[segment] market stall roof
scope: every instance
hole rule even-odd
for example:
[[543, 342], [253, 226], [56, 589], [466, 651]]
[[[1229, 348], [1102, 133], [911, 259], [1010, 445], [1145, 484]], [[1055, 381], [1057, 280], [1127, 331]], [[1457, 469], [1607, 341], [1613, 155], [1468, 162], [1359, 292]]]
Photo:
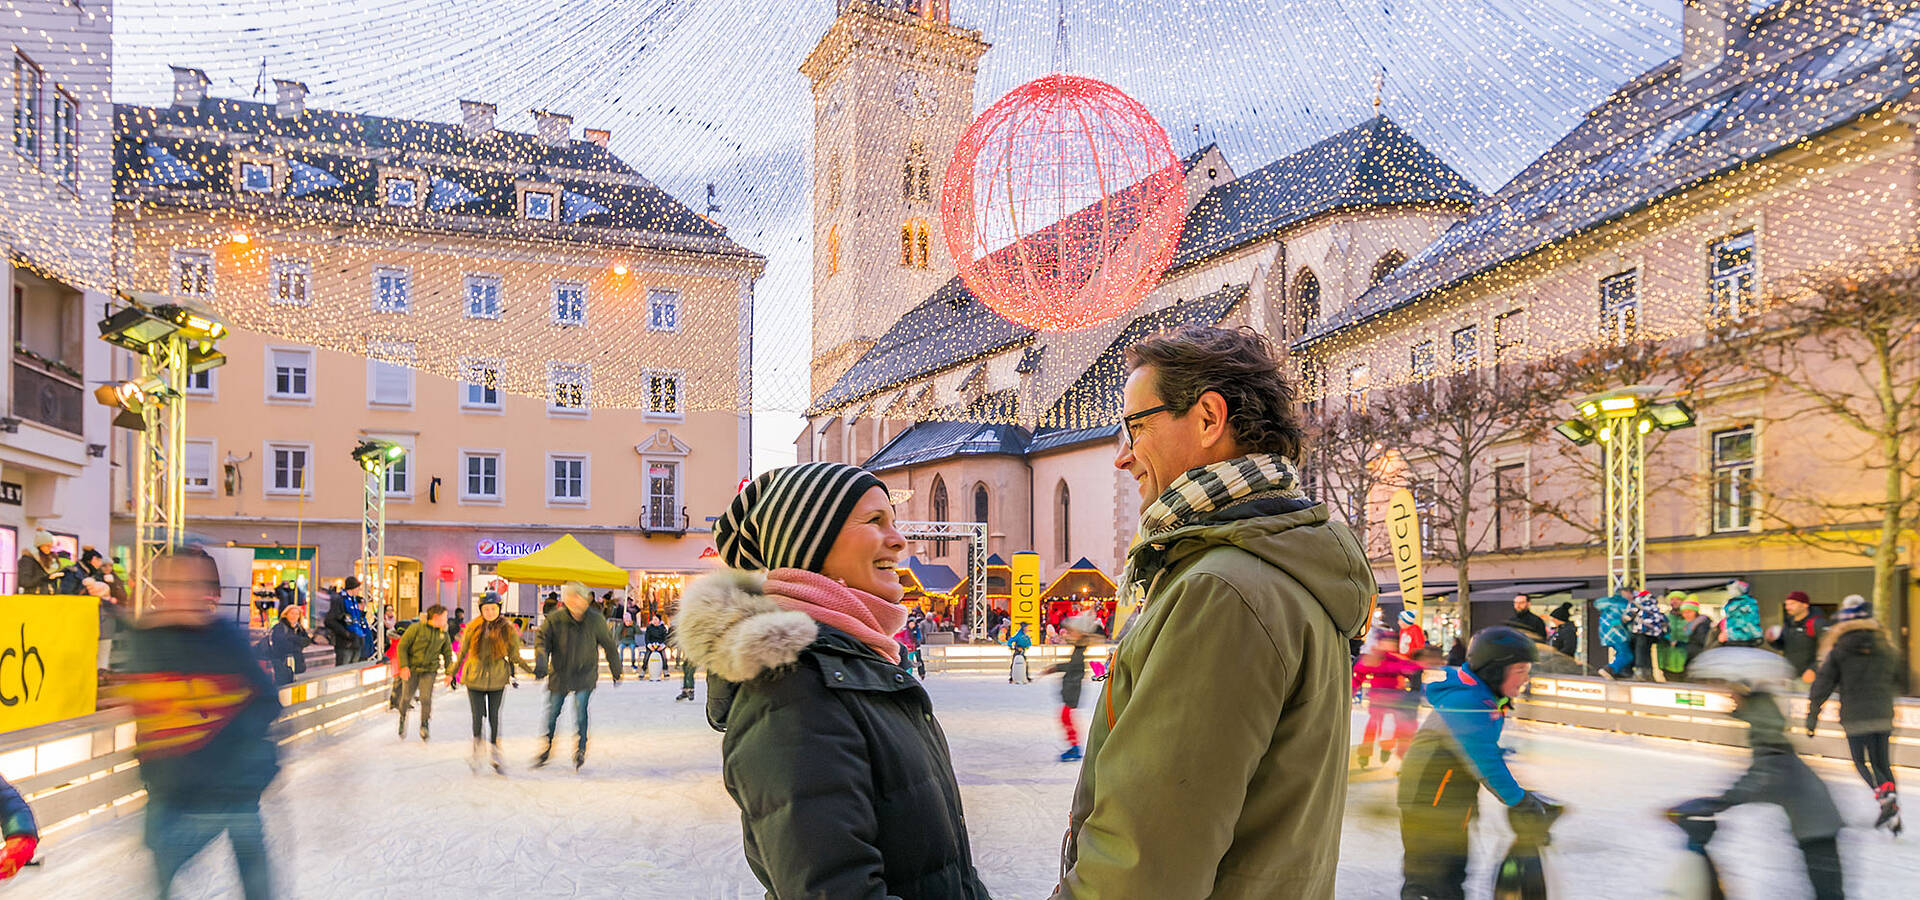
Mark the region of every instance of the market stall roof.
[[1042, 600], [1065, 600], [1083, 597], [1105, 599], [1114, 597], [1118, 594], [1114, 582], [1084, 557], [1058, 576], [1042, 595]]
[[950, 594], [962, 580], [951, 568], [943, 564], [929, 563], [921, 560], [916, 556], [909, 556], [898, 567], [901, 574], [912, 579], [911, 587], [916, 586], [930, 594]]
[[628, 572], [593, 553], [570, 534], [566, 534], [539, 550], [527, 555], [499, 563], [496, 569], [497, 575], [515, 582], [538, 584], [562, 584], [569, 581], [579, 581], [589, 587], [607, 589], [625, 589], [630, 581]]

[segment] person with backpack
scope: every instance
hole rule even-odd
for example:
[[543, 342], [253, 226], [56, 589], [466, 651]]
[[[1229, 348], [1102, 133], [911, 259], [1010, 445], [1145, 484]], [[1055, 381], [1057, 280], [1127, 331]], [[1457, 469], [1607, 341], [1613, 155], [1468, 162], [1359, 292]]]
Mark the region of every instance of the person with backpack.
[[445, 606], [435, 604], [427, 609], [421, 619], [406, 629], [397, 645], [396, 655], [402, 687], [399, 699], [398, 737], [405, 739], [408, 714], [416, 696], [421, 710], [419, 736], [423, 742], [428, 740], [433, 692], [437, 674], [444, 665], [451, 670], [454, 660], [450, 640], [445, 629], [448, 615]]
[[1814, 680], [1820, 645], [1827, 625], [1819, 610], [1811, 605], [1808, 595], [1804, 591], [1794, 590], [1783, 599], [1783, 624], [1772, 629], [1769, 643], [1783, 655], [1799, 680], [1810, 683]]
[[1627, 627], [1632, 636], [1633, 662], [1636, 677], [1643, 681], [1652, 681], [1655, 677], [1655, 655], [1658, 649], [1666, 640], [1668, 629], [1667, 615], [1654, 595], [1643, 589], [1633, 594], [1628, 611]]
[[1885, 827], [1898, 837], [1902, 829], [1893, 770], [1889, 755], [1899, 657], [1889, 640], [1885, 628], [1874, 618], [1872, 602], [1857, 594], [1845, 597], [1835, 623], [1823, 636], [1818, 673], [1809, 692], [1805, 730], [1809, 737], [1814, 735], [1820, 711], [1830, 696], [1837, 692], [1840, 697], [1840, 717], [1855, 769], [1871, 789], [1881, 808], [1874, 827]]
[[1759, 647], [1764, 638], [1758, 601], [1749, 594], [1749, 584], [1743, 580], [1735, 580], [1728, 585], [1730, 596], [1722, 608], [1723, 619], [1720, 628], [1722, 646]]
[[447, 683], [450, 688], [461, 682], [465, 685], [472, 715], [472, 751], [470, 766], [476, 773], [481, 765], [483, 720], [488, 727], [488, 742], [492, 767], [497, 772], [504, 771], [499, 742], [500, 710], [505, 688], [513, 679], [513, 669], [518, 668], [532, 675], [534, 670], [520, 655], [520, 636], [517, 629], [501, 615], [501, 598], [489, 590], [479, 602], [477, 617], [462, 634], [459, 654], [448, 674]]
[[360, 659], [360, 641], [352, 627], [346, 594], [342, 591], [323, 591], [328, 601], [327, 611], [322, 624], [333, 650], [335, 666], [343, 666]]
[[1609, 652], [1609, 659], [1600, 669], [1600, 675], [1613, 679], [1625, 679], [1631, 677], [1634, 664], [1633, 639], [1626, 625], [1629, 609], [1631, 605], [1629, 588], [1623, 584], [1613, 593], [1595, 599], [1593, 603], [1596, 613], [1597, 628], [1601, 643]]

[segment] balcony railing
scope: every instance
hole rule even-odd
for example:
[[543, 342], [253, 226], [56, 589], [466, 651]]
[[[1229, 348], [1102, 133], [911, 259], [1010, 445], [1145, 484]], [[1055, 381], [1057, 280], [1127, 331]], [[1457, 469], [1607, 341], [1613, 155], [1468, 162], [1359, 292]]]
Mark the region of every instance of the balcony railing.
[[42, 361], [35, 357], [15, 353], [13, 363], [13, 412], [15, 416], [76, 435], [83, 434], [84, 389], [77, 379], [56, 368], [57, 364]]

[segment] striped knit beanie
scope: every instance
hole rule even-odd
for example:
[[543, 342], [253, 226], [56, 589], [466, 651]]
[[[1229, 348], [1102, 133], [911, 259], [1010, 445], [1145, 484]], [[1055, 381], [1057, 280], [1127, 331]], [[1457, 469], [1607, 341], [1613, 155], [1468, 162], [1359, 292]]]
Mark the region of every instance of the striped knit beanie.
[[760, 475], [737, 494], [725, 514], [714, 523], [716, 548], [723, 561], [732, 568], [756, 571], [793, 567], [818, 573], [846, 519], [866, 492], [873, 488], [887, 489], [876, 476], [858, 467], [836, 463], [814, 462], [776, 469]]

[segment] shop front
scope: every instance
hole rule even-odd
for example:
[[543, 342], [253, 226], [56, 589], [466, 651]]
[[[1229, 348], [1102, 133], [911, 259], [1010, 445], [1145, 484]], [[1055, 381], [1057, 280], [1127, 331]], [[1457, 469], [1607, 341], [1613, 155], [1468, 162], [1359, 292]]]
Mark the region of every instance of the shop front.
[[694, 578], [722, 567], [718, 553], [714, 549], [710, 531], [691, 531], [683, 535], [653, 535], [623, 534], [615, 536], [610, 561], [630, 572], [629, 595], [641, 605], [643, 616], [658, 615], [669, 621], [677, 614], [680, 599], [686, 587]]
[[293, 547], [279, 546], [254, 546], [248, 548], [252, 553], [249, 591], [252, 602], [251, 625], [255, 627], [271, 627], [277, 614], [276, 588], [291, 583], [301, 596], [308, 596], [313, 586], [317, 548], [310, 546]]

